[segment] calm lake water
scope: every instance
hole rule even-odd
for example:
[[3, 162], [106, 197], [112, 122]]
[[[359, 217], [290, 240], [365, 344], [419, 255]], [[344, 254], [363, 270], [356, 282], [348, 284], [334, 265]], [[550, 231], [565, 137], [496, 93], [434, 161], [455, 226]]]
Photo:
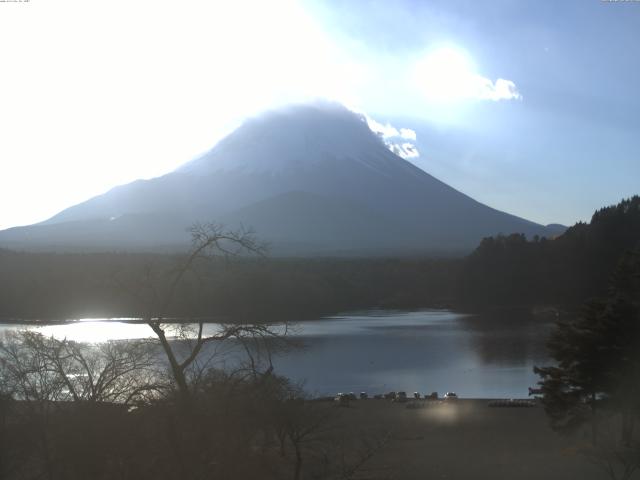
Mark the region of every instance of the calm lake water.
[[[412, 392], [453, 391], [464, 397], [486, 398], [507, 397], [527, 397], [527, 387], [536, 385], [537, 379], [532, 370], [533, 366], [549, 363], [544, 344], [552, 325], [550, 320], [516, 312], [486, 315], [466, 315], [444, 310], [422, 310], [413, 312], [379, 311], [347, 314], [318, 320], [299, 322], [293, 334], [302, 347], [273, 358], [276, 372], [303, 383], [309, 393], [317, 395], [332, 395], [338, 392], [356, 392], [381, 393], [392, 390]], [[113, 320], [103, 321], [82, 321], [66, 324], [27, 327], [55, 337], [88, 342], [149, 337], [151, 332], [147, 325]], [[0, 323], [0, 332], [23, 327]], [[216, 325], [206, 326], [214, 331]]]

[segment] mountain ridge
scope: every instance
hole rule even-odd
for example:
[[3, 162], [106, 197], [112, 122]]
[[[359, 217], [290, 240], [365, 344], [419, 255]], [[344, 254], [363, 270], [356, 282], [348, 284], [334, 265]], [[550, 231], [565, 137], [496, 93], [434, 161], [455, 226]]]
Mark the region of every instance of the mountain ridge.
[[[85, 247], [103, 249], [185, 248], [190, 238], [184, 231], [195, 222], [222, 221], [230, 227], [257, 224], [257, 236], [272, 244], [276, 255], [299, 255], [348, 251], [391, 254], [442, 251], [469, 252], [484, 236], [513, 232], [545, 236], [557, 231], [487, 206], [456, 190], [390, 151], [379, 136], [370, 130], [364, 117], [335, 104], [292, 106], [250, 119], [206, 153], [164, 176], [123, 185], [64, 210], [40, 224], [0, 231], [0, 246], [43, 249], [49, 244], [59, 248], [84, 242]], [[307, 245], [294, 251], [286, 248], [287, 244]]]

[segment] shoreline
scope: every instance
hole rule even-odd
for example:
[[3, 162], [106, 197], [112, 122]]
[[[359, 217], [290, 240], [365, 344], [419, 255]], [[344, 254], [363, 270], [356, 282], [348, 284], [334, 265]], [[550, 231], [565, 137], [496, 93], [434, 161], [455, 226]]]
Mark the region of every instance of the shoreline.
[[487, 403], [493, 399], [461, 399], [450, 402], [439, 402], [424, 408], [405, 408], [406, 404], [400, 404], [388, 401], [354, 401], [349, 408], [335, 408], [338, 424], [347, 431], [358, 431], [370, 438], [388, 438], [389, 442], [372, 459], [367, 469], [368, 479], [401, 478], [407, 480], [420, 480], [425, 478], [462, 479], [474, 478], [538, 480], [542, 478], [551, 480], [573, 478], [588, 480], [602, 478], [602, 473], [579, 452], [585, 440], [578, 436], [568, 437], [559, 435], [551, 429], [543, 408], [490, 408]]

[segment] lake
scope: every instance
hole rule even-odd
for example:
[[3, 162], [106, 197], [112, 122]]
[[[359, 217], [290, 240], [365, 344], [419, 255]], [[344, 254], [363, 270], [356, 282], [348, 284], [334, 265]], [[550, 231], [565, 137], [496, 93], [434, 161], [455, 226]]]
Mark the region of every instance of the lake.
[[[424, 393], [454, 391], [463, 397], [483, 398], [526, 397], [530, 386], [535, 386], [537, 379], [532, 370], [534, 365], [543, 365], [549, 362], [545, 347], [546, 338], [553, 325], [550, 318], [540, 318], [527, 313], [512, 311], [480, 315], [463, 314], [445, 310], [421, 310], [410, 312], [386, 311], [357, 312], [316, 320], [298, 322], [293, 335], [301, 347], [273, 358], [276, 372], [303, 383], [306, 390], [313, 395], [332, 395], [338, 392], [356, 392], [381, 393], [392, 390]], [[79, 341], [90, 342], [149, 337], [150, 329], [144, 324], [115, 320], [81, 320], [72, 323], [22, 327], [11, 324], [0, 324], [0, 332], [18, 328], [36, 329], [47, 335]], [[217, 328], [213, 323], [208, 329]]]

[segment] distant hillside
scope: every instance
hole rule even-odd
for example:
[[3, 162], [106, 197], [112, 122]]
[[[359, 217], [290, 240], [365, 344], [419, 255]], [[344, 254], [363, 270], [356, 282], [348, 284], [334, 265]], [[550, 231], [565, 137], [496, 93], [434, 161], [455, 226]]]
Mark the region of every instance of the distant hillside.
[[528, 304], [541, 302], [578, 304], [591, 297], [599, 296], [605, 293], [611, 275], [622, 255], [629, 250], [640, 248], [640, 196], [635, 196], [616, 205], [603, 208], [594, 213], [589, 223], [579, 223], [567, 229], [565, 233], [554, 239], [536, 238], [529, 240], [520, 235], [490, 237], [483, 239], [479, 246], [465, 261], [460, 282], [461, 288], [460, 299], [467, 304], [482, 305]]
[[[356, 309], [441, 307], [451, 305], [460, 259], [346, 259], [342, 258], [248, 259], [219, 259], [197, 264], [197, 275], [188, 277], [179, 287], [173, 302], [162, 312], [165, 317], [184, 318], [204, 317], [210, 319], [263, 321], [302, 320]], [[9, 320], [42, 320], [99, 317], [140, 317], [146, 315], [150, 306], [159, 307], [150, 292], [166, 291], [176, 266], [185, 260], [181, 256], [137, 253], [110, 253], [70, 254], [0, 251], [0, 323]]]
[[130, 183], [67, 209], [41, 224], [0, 231], [0, 247], [64, 251], [84, 250], [168, 250], [185, 247], [190, 241], [186, 229], [195, 222], [223, 222], [229, 226], [253, 226], [261, 239], [270, 242], [273, 256], [309, 255], [380, 256], [470, 252], [483, 237], [496, 234], [557, 235], [557, 227], [546, 227], [486, 206], [443, 183], [390, 151], [379, 137], [370, 130], [364, 118], [339, 105], [323, 103], [285, 108], [249, 120], [203, 156], [162, 177]]
[[568, 228], [567, 226], [559, 224], [547, 224], [546, 227], [548, 234], [548, 236], [553, 237], [555, 237], [563, 234]]

